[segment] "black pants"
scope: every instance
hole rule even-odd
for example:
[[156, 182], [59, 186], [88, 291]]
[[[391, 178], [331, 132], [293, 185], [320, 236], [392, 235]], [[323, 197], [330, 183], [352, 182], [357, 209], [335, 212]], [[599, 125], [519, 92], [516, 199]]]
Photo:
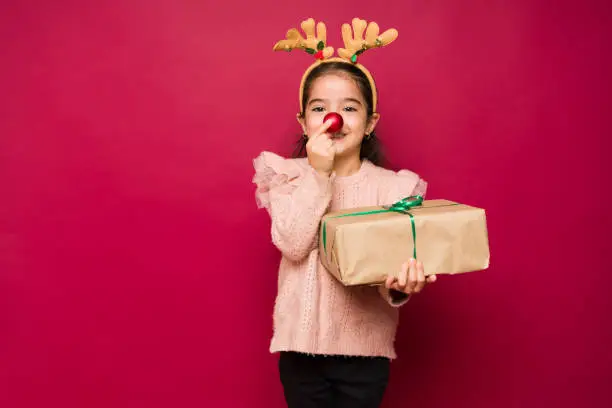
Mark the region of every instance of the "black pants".
[[285, 399], [289, 408], [379, 408], [389, 380], [390, 361], [386, 358], [376, 357], [315, 356], [290, 352], [281, 352], [279, 362], [280, 377], [284, 390]]

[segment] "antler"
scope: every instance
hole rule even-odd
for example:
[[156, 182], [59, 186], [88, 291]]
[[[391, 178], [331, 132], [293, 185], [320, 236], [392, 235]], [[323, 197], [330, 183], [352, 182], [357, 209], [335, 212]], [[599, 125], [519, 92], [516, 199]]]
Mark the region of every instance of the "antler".
[[314, 54], [317, 58], [322, 59], [331, 57], [334, 51], [333, 47], [326, 47], [326, 27], [323, 22], [319, 22], [316, 26], [316, 36], [315, 33], [315, 23], [314, 19], [310, 18], [301, 23], [301, 27], [306, 35], [305, 39], [296, 28], [292, 28], [286, 32], [286, 39], [277, 42], [272, 49], [275, 51], [290, 51], [294, 49], [303, 49], [310, 54]]
[[[368, 49], [373, 48], [386, 46], [395, 40], [398, 36], [398, 31], [395, 29], [389, 29], [379, 35], [379, 26], [374, 22], [368, 23], [364, 20], [354, 18], [352, 21], [352, 32], [350, 25], [346, 23], [342, 25], [342, 37], [346, 48], [338, 48], [338, 55], [343, 58], [351, 61], [355, 63], [359, 55]], [[365, 39], [363, 36], [365, 30]], [[352, 33], [355, 35], [351, 36]]]

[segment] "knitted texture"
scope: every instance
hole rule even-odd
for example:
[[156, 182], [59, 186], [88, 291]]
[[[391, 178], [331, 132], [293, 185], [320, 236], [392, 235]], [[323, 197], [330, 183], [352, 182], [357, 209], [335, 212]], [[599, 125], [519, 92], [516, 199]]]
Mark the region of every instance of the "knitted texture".
[[278, 290], [273, 313], [274, 331], [270, 347], [270, 352], [293, 351], [314, 354], [364, 356], [383, 356], [393, 359], [397, 358], [394, 343], [398, 320], [398, 309], [409, 297], [398, 298], [393, 296], [383, 286], [345, 287], [322, 267], [318, 252], [318, 237], [320, 221], [325, 212], [357, 207], [390, 204], [407, 196], [418, 194], [425, 195], [427, 183], [410, 170], [393, 171], [385, 169], [365, 160], [356, 173], [343, 177], [333, 175], [328, 178], [320, 176], [308, 163], [307, 158], [287, 159], [270, 152], [262, 152], [254, 161], [257, 206], [267, 210], [271, 218], [271, 240], [282, 254], [278, 274]]

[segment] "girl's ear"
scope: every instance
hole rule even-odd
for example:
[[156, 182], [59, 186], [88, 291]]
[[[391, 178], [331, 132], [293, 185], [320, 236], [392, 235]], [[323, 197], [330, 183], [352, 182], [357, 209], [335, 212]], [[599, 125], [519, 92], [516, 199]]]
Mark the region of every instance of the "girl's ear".
[[366, 128], [366, 132], [367, 134], [371, 134], [374, 130], [380, 118], [380, 114], [378, 113], [373, 113], [367, 124]]
[[296, 118], [298, 122], [301, 126], [304, 134], [306, 134], [306, 130], [305, 119], [301, 112], [296, 115]]

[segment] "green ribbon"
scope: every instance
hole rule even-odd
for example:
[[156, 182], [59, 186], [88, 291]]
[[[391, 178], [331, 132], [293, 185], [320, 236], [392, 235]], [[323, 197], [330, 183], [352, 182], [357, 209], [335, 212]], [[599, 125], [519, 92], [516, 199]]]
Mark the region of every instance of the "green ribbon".
[[[406, 214], [410, 217], [413, 239], [414, 243], [413, 250], [413, 258], [417, 260], [416, 243], [416, 228], [413, 215], [408, 211], [411, 209], [422, 205], [423, 198], [421, 195], [419, 195], [406, 197], [396, 202], [390, 206], [385, 206], [381, 209], [375, 210], [357, 212], [342, 214], [330, 218], [340, 218], [344, 217], [368, 215], [382, 213], [396, 212]], [[322, 224], [322, 239], [325, 253], [327, 254], [326, 235], [326, 223], [325, 220]]]

